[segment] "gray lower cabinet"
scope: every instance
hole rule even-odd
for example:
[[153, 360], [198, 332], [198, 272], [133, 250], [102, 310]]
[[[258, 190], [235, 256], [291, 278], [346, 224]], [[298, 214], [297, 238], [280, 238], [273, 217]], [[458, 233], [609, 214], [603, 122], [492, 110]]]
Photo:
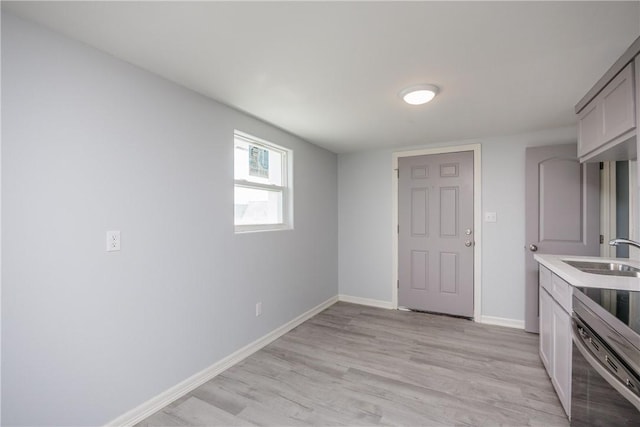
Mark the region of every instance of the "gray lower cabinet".
[[541, 287], [539, 294], [539, 319], [540, 323], [539, 328], [539, 341], [540, 348], [539, 350], [541, 359], [548, 373], [551, 375], [550, 371], [553, 358], [553, 307], [554, 303], [552, 298], [548, 292]]
[[570, 417], [571, 389], [571, 362], [572, 354], [571, 321], [570, 311], [572, 287], [566, 282], [545, 267], [540, 264], [540, 286], [539, 299], [540, 321], [540, 346], [539, 350], [540, 356], [566, 414]]

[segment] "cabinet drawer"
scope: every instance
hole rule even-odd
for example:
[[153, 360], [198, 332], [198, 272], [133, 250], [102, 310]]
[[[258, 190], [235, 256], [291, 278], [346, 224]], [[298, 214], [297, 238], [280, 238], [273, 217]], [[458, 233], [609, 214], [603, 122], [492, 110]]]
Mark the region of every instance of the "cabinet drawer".
[[551, 293], [552, 287], [551, 280], [552, 272], [547, 268], [542, 265], [539, 265], [539, 281], [540, 287], [545, 289], [550, 293]]
[[551, 285], [550, 294], [557, 302], [567, 313], [571, 313], [571, 302], [572, 290], [571, 286], [565, 281], [558, 276], [552, 273], [551, 278]]

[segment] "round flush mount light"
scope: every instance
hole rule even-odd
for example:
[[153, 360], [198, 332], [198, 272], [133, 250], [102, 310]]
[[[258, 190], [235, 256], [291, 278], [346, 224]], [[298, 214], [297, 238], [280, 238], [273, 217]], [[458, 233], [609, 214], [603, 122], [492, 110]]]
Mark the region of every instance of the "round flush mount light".
[[435, 97], [439, 90], [437, 86], [426, 84], [409, 87], [401, 91], [400, 95], [405, 102], [411, 105], [421, 105], [429, 102]]

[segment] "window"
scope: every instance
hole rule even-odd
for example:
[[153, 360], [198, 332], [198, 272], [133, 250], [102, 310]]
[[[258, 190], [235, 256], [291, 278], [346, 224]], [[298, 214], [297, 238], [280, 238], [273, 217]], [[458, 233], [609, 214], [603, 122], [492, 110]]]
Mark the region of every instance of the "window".
[[234, 196], [234, 219], [236, 232], [274, 230], [292, 228], [291, 167], [292, 151], [240, 132], [236, 131], [234, 135], [234, 177], [235, 181]]

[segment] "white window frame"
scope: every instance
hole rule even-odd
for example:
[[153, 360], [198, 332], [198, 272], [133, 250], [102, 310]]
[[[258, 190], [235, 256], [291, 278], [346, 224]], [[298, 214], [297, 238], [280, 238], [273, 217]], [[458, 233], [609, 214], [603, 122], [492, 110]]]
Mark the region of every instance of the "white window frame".
[[[259, 232], [264, 231], [289, 230], [293, 229], [293, 192], [292, 188], [293, 164], [293, 152], [292, 150], [243, 132], [234, 129], [234, 166], [235, 164], [235, 154], [236, 140], [241, 140], [252, 145], [280, 153], [282, 157], [281, 168], [282, 166], [282, 185], [277, 185], [258, 183], [242, 179], [234, 179], [234, 190], [238, 187], [279, 192], [282, 194], [282, 222], [277, 224], [235, 224], [235, 214], [234, 217], [234, 225], [235, 233]], [[235, 165], [234, 167], [234, 178], [235, 178]], [[234, 206], [235, 204], [235, 194], [234, 196]]]

